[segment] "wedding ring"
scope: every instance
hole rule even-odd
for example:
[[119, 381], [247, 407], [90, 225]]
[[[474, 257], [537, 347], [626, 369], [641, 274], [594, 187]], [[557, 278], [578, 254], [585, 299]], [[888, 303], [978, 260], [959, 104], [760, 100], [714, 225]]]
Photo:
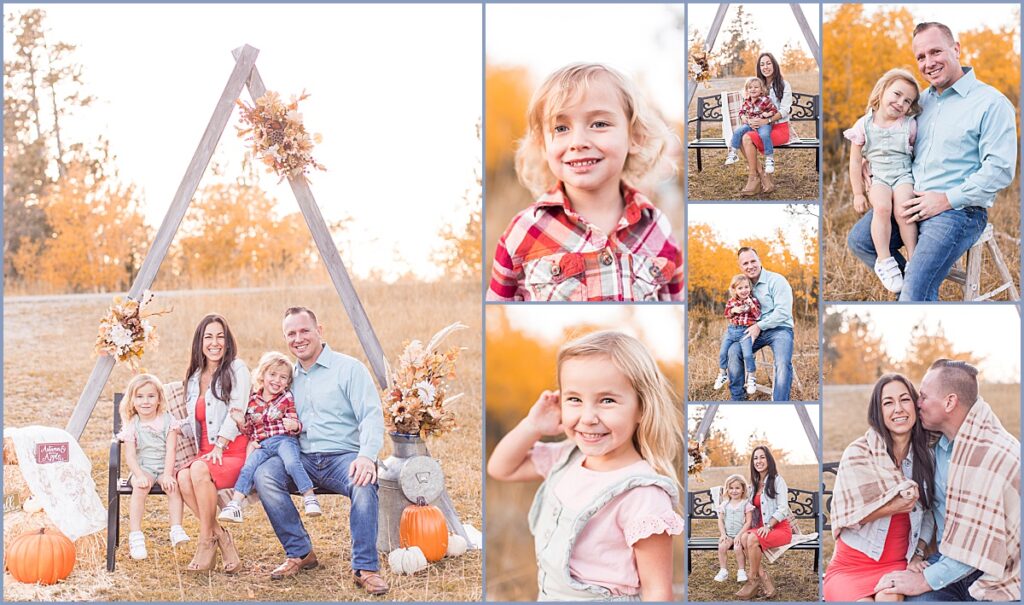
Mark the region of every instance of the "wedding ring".
[[918, 220], [922, 220], [924, 217], [923, 213], [920, 211], [919, 210], [916, 214], [916, 216]]

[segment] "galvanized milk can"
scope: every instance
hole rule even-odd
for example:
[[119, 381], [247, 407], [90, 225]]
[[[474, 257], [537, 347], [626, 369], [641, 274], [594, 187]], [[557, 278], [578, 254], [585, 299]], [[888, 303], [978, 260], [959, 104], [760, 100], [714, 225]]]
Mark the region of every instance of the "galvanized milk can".
[[393, 454], [385, 460], [378, 462], [379, 505], [377, 551], [389, 552], [400, 547], [399, 528], [401, 516], [404, 509], [422, 497], [426, 503], [435, 505], [443, 512], [450, 532], [469, 540], [445, 489], [443, 472], [438, 462], [430, 456], [424, 441], [419, 435], [391, 432], [389, 436], [393, 444]]

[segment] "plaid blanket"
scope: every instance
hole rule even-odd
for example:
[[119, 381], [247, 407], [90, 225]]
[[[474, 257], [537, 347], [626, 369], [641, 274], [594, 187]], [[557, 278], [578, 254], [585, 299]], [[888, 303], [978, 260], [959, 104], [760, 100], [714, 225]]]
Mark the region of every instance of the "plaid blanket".
[[[198, 455], [196, 429], [193, 423], [183, 422], [181, 429], [181, 437], [177, 440], [176, 446], [174, 472], [176, 473], [195, 459]], [[165, 385], [165, 393], [169, 406], [170, 413], [179, 420], [186, 421], [188, 416], [183, 382], [172, 382]]]
[[1005, 430], [987, 403], [979, 397], [954, 438], [946, 498], [946, 515], [944, 532], [939, 549], [942, 554], [980, 570], [984, 573], [969, 589], [971, 596], [980, 600], [1015, 601], [1020, 600], [1020, 443]]
[[908, 498], [916, 498], [918, 487], [914, 481], [907, 479], [888, 455], [883, 437], [872, 428], [848, 446], [844, 452], [837, 472], [831, 507], [831, 518], [833, 537], [838, 539], [844, 528], [858, 526], [862, 520], [898, 495]]

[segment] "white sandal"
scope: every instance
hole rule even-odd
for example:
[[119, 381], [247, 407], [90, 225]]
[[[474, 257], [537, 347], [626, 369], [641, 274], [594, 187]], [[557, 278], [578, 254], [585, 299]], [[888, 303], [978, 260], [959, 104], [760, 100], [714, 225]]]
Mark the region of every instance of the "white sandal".
[[172, 547], [176, 546], [180, 543], [190, 541], [190, 538], [181, 525], [175, 525], [171, 526], [169, 534]]
[[134, 531], [129, 533], [129, 545], [131, 558], [138, 560], [146, 559], [148, 555], [145, 543], [145, 535], [140, 531]]

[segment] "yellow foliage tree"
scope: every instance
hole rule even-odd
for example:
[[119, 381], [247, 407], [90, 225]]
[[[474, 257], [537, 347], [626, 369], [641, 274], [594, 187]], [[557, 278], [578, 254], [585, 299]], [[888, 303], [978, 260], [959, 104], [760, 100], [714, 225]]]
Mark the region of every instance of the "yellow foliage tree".
[[486, 101], [486, 111], [485, 168], [489, 174], [501, 168], [511, 168], [514, 157], [517, 141], [524, 136], [526, 129], [526, 112], [532, 91], [528, 72], [525, 68], [488, 65], [486, 71], [485, 89]]
[[1020, 128], [1020, 114], [1019, 101], [1021, 58], [1019, 51], [1015, 51], [1014, 44], [1019, 37], [1018, 18], [1011, 24], [1002, 26], [995, 29], [975, 29], [960, 34], [961, 54], [961, 63], [974, 68], [979, 79], [1000, 91], [1010, 100], [1016, 111], [1018, 132]]
[[747, 443], [747, 451], [744, 457], [748, 457], [755, 447], [762, 446], [766, 446], [771, 453], [777, 465], [782, 465], [789, 459], [789, 451], [783, 448], [774, 446], [763, 430], [759, 431], [755, 430], [749, 435]]
[[929, 367], [935, 360], [943, 358], [965, 361], [978, 367], [985, 357], [960, 349], [946, 336], [941, 322], [932, 330], [923, 320], [914, 326], [911, 333], [911, 343], [906, 357], [900, 365], [901, 371], [916, 384], [920, 382]]
[[788, 41], [784, 46], [780, 60], [781, 64], [780, 66], [783, 74], [798, 73], [810, 73], [816, 71], [817, 67], [815, 60], [802, 48], [797, 44]]
[[824, 374], [829, 384], [872, 384], [882, 375], [892, 369], [892, 362], [887, 353], [881, 338], [874, 331], [874, 327], [869, 318], [863, 318], [857, 315], [833, 312], [827, 314], [824, 323], [825, 345], [825, 369]]

